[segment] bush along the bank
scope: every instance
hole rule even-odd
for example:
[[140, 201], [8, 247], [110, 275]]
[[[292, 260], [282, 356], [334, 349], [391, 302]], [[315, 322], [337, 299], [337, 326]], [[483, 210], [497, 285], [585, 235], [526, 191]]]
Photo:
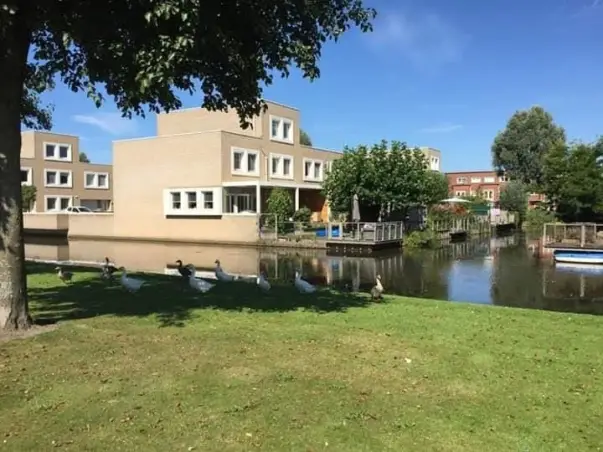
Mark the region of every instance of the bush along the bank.
[[523, 226], [525, 231], [530, 234], [539, 235], [543, 233], [543, 228], [546, 223], [556, 223], [557, 221], [556, 217], [554, 213], [541, 207], [536, 207], [538, 208], [527, 210], [525, 221]]
[[410, 249], [427, 248], [434, 248], [437, 246], [438, 242], [434, 232], [430, 229], [426, 229], [421, 231], [414, 231], [405, 236], [403, 242], [403, 246]]

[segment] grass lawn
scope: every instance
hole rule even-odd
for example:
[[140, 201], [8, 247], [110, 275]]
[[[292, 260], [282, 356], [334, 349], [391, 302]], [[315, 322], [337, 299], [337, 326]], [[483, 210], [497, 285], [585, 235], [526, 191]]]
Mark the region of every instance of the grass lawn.
[[29, 271], [30, 297], [36, 319], [64, 323], [58, 329], [39, 336], [0, 342], [0, 451], [43, 451], [55, 449], [77, 451], [326, 451], [572, 451], [601, 450], [603, 443], [603, 318], [391, 297], [382, 304], [370, 304], [364, 296], [325, 292], [302, 296], [290, 285], [276, 286], [268, 295], [245, 283], [223, 283], [207, 294], [194, 294], [176, 278], [144, 275], [150, 284], [134, 296], [86, 271], [75, 272], [74, 283], [67, 287], [45, 266], [31, 265]]

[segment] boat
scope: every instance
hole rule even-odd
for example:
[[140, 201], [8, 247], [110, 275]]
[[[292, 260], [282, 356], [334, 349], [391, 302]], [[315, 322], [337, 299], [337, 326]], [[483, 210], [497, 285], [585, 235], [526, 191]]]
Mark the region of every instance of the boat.
[[597, 265], [603, 265], [603, 250], [599, 251], [585, 251], [555, 250], [553, 254], [554, 259], [556, 263], [586, 264]]
[[603, 265], [598, 265], [578, 263], [569, 263], [559, 262], [555, 264], [556, 271], [564, 273], [569, 273], [581, 275], [596, 275], [598, 276], [603, 274]]

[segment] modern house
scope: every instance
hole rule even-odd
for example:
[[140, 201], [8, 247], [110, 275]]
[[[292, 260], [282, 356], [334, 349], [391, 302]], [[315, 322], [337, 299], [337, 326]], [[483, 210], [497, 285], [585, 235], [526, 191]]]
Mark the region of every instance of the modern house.
[[434, 171], [441, 172], [441, 163], [442, 159], [441, 155], [441, 151], [437, 149], [429, 147], [419, 147], [418, 149], [423, 153], [426, 158], [428, 162], [429, 169]]
[[113, 146], [114, 180], [119, 189], [115, 193], [115, 233], [132, 237], [147, 235], [141, 229], [153, 229], [152, 236], [176, 238], [186, 234], [197, 240], [228, 235], [235, 239], [237, 226], [256, 221], [257, 215], [266, 212], [268, 196], [276, 186], [290, 191], [296, 210], [305, 206], [311, 210], [314, 220], [328, 221], [328, 205], [321, 191], [323, 181], [332, 161], [343, 154], [338, 152], [305, 146], [300, 143], [300, 114], [297, 109], [267, 101], [267, 110], [251, 120], [252, 127], [242, 129], [236, 111], [217, 112], [199, 108], [186, 109], [157, 115], [156, 135], [152, 137], [115, 141]]
[[[503, 175], [501, 177], [497, 172], [490, 170], [483, 171], [466, 171], [446, 173], [448, 180], [450, 193], [454, 196], [458, 197], [479, 195], [493, 204], [497, 205], [500, 199], [500, 194], [501, 190], [508, 181], [507, 177]], [[531, 193], [529, 197], [529, 202], [530, 206], [535, 206], [544, 199], [542, 195], [535, 193]]]
[[31, 212], [61, 212], [72, 206], [84, 206], [94, 211], [110, 211], [112, 207], [112, 166], [79, 162], [79, 138], [75, 136], [35, 131], [22, 132], [21, 163], [21, 177], [22, 185], [32, 185], [36, 187], [36, 201], [31, 208]]

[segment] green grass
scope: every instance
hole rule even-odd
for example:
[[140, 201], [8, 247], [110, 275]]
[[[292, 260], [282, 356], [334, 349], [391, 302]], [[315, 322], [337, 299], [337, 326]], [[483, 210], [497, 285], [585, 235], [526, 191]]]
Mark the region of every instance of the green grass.
[[603, 318], [392, 297], [383, 304], [371, 304], [362, 296], [326, 292], [302, 296], [290, 285], [277, 286], [266, 296], [247, 283], [223, 283], [206, 295], [193, 294], [178, 279], [144, 275], [151, 283], [138, 294], [132, 295], [118, 287], [104, 284], [92, 273], [76, 272], [73, 285], [65, 286], [43, 266], [31, 266], [29, 280], [33, 312], [38, 319], [64, 322], [59, 329], [36, 337], [0, 343], [0, 451], [52, 450], [91, 451], [387, 451], [597, 451], [603, 443], [603, 352]]

